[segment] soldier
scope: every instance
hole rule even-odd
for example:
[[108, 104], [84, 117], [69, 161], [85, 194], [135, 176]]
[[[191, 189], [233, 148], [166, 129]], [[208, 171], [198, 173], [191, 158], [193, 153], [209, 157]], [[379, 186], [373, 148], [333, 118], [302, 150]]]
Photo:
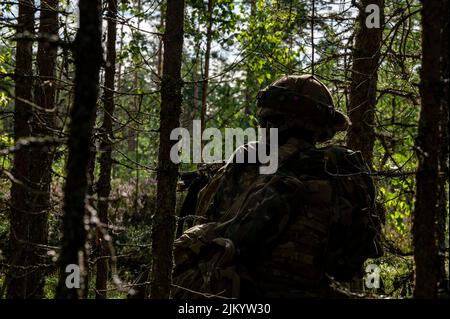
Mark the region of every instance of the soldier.
[[[211, 295], [230, 297], [281, 297], [285, 298], [330, 297], [338, 296], [333, 286], [334, 281], [348, 282], [357, 277], [362, 277], [362, 266], [367, 258], [381, 256], [378, 236], [382, 222], [375, 208], [375, 190], [369, 170], [360, 153], [341, 146], [316, 147], [316, 143], [328, 141], [339, 131], [345, 131], [350, 123], [346, 116], [335, 110], [330, 92], [318, 79], [310, 75], [282, 77], [257, 95], [258, 119], [262, 127], [278, 129], [279, 139], [278, 161], [279, 165], [277, 172], [269, 175], [260, 175], [258, 164], [227, 162], [199, 194], [196, 214], [209, 221], [186, 231], [175, 243], [174, 298], [200, 298]], [[258, 147], [258, 143], [249, 143], [237, 151], [245, 151], [252, 147]]]

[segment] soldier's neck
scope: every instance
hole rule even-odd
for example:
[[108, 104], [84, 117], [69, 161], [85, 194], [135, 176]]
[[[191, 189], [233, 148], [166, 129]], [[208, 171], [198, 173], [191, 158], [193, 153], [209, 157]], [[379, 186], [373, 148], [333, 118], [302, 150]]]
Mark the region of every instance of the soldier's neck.
[[280, 141], [279, 146], [280, 144], [280, 147], [287, 144], [290, 145], [294, 146], [299, 149], [306, 149], [315, 148], [316, 143], [315, 142], [311, 142], [309, 139], [301, 138], [303, 137], [292, 136]]
[[279, 145], [279, 147], [278, 154], [280, 163], [281, 163], [287, 160], [296, 153], [304, 151], [308, 149], [315, 148], [315, 143], [312, 143], [304, 139], [297, 137], [289, 137], [284, 143]]

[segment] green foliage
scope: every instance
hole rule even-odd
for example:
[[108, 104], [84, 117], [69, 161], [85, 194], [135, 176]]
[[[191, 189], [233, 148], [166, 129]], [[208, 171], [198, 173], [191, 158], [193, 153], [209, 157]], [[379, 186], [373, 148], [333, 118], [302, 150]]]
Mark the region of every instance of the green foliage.
[[55, 274], [51, 274], [45, 278], [44, 293], [45, 299], [54, 299], [55, 295], [56, 288], [58, 283], [58, 276]]
[[413, 272], [414, 262], [412, 256], [403, 257], [387, 253], [384, 257], [377, 259], [371, 259], [367, 260], [366, 265], [370, 264], [374, 264], [380, 267], [380, 288], [369, 289], [370, 292], [380, 296], [391, 298], [412, 298], [413, 286], [414, 281]]
[[[291, 72], [298, 63], [299, 54], [302, 50], [302, 47], [293, 42], [296, 36], [305, 25], [306, 10], [304, 2], [288, 3], [273, 1], [259, 0], [255, 2], [255, 6], [250, 8], [250, 11], [246, 11], [243, 3], [240, 10], [244, 11], [241, 21], [248, 21], [240, 30], [236, 37], [242, 48], [242, 53], [248, 56], [245, 62], [250, 72], [252, 72], [258, 84], [261, 86], [278, 77]], [[268, 10], [273, 13], [268, 15]]]
[[[10, 137], [7, 133], [3, 134], [0, 134], [0, 149], [7, 149], [13, 146], [14, 144], [14, 139]], [[1, 157], [0, 155], [0, 167], [1, 169], [5, 169], [7, 170], [11, 168], [11, 162], [10, 157], [6, 155], [2, 155]]]

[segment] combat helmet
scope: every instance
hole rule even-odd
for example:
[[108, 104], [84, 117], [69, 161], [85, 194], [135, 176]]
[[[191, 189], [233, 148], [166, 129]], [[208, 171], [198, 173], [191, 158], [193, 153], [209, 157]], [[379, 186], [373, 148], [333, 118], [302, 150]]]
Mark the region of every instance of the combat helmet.
[[339, 131], [345, 131], [351, 123], [345, 115], [335, 109], [331, 94], [327, 87], [314, 76], [308, 74], [304, 75], [291, 75], [280, 78], [264, 89], [259, 92], [257, 96], [257, 116], [261, 126], [266, 127], [268, 123], [282, 131], [290, 129], [301, 129], [312, 133], [316, 142], [323, 142], [330, 139]]

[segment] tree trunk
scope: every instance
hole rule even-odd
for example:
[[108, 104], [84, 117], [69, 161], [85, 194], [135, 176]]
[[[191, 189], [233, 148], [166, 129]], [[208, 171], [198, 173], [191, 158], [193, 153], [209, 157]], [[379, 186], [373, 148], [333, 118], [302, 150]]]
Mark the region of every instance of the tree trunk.
[[[58, 18], [58, 0], [43, 0], [41, 4], [39, 35], [46, 39], [40, 41], [38, 47], [37, 59], [38, 75], [35, 85], [35, 104], [41, 108], [33, 108], [32, 130], [31, 135], [37, 137], [48, 137], [54, 135], [53, 131], [56, 112], [55, 99], [55, 90], [56, 86], [55, 71], [57, 52], [57, 45], [55, 40], [58, 38], [58, 31], [59, 27]], [[37, 192], [30, 194], [30, 210], [31, 215], [29, 221], [32, 224], [35, 231], [30, 234], [31, 239], [30, 242], [46, 245], [48, 230], [47, 219], [50, 206], [51, 170], [54, 152], [54, 148], [47, 146], [39, 146], [31, 148], [30, 174], [30, 180], [32, 187]], [[39, 278], [39, 285], [36, 291], [42, 296], [45, 277], [45, 270], [42, 270], [42, 274], [38, 274]], [[46, 256], [46, 251], [35, 246], [34, 251], [42, 256]], [[44, 263], [45, 260], [36, 256], [35, 263]]]
[[[448, 211], [447, 207], [448, 199], [448, 193], [446, 189], [448, 186], [448, 172], [449, 166], [448, 162], [449, 158], [449, 132], [448, 128], [449, 118], [449, 110], [448, 106], [449, 96], [449, 90], [448, 85], [443, 84], [443, 95], [441, 100], [440, 133], [442, 143], [439, 156], [439, 169], [440, 173], [439, 194], [439, 208], [438, 227], [439, 253], [439, 262], [440, 274], [439, 278], [442, 283], [447, 279], [445, 266], [446, 246], [446, 225], [448, 225]], [[443, 28], [442, 32], [441, 73], [442, 81], [448, 81], [449, 77], [449, 18], [448, 14], [442, 14], [442, 24]], [[442, 12], [448, 13], [449, 9], [449, 1], [443, 1], [443, 7]]]
[[[99, 73], [102, 60], [101, 31], [101, 0], [79, 0], [79, 8], [80, 24], [75, 41], [74, 48], [75, 64], [76, 68], [75, 77], [75, 93], [74, 104], [71, 111], [71, 119], [68, 145], [69, 151], [67, 166], [67, 177], [65, 187], [62, 248], [59, 260], [60, 276], [56, 294], [56, 298], [78, 299], [84, 297], [85, 277], [86, 269], [83, 269], [86, 257], [85, 248], [86, 235], [85, 222], [85, 204], [88, 185], [88, 168], [90, 149], [90, 144], [95, 115], [99, 81]], [[66, 272], [66, 267], [71, 264], [80, 266], [80, 289], [66, 287], [66, 276], [71, 274]]]
[[[116, 43], [117, 27], [116, 18], [117, 20], [117, 0], [108, 0], [108, 7], [107, 16], [108, 20], [107, 29], [107, 58], [105, 70], [105, 85], [103, 101], [104, 105], [104, 116], [101, 130], [102, 136], [101, 147], [101, 153], [99, 161], [100, 165], [100, 173], [97, 187], [99, 200], [98, 205], [98, 216], [101, 223], [106, 226], [108, 223], [108, 211], [109, 197], [111, 189], [112, 149], [113, 133], [113, 116], [115, 108], [114, 92], [115, 88]], [[107, 242], [101, 233], [99, 233], [99, 258], [97, 262], [96, 283], [96, 299], [104, 299], [107, 297], [108, 259], [104, 256], [108, 256]]]
[[[140, 103], [139, 102], [140, 97], [137, 95], [139, 83], [139, 74], [137, 66], [134, 71], [133, 80], [133, 85], [135, 93], [133, 100], [133, 109], [132, 113], [134, 118], [137, 118], [139, 110]], [[138, 144], [137, 146], [138, 137], [138, 133], [133, 126], [138, 124], [134, 120], [131, 125], [128, 129], [128, 152], [137, 152]], [[141, 19], [141, 15], [138, 15], [137, 20], [137, 30], [134, 32], [140, 32]], [[137, 5], [136, 12], [142, 12], [142, 7], [141, 0], [138, 0]], [[136, 167], [136, 174], [140, 173], [139, 172], [139, 167]], [[139, 39], [136, 43], [140, 46], [141, 42]], [[134, 207], [135, 213], [137, 212], [136, 206]], [[139, 38], [137, 35], [137, 40]]]
[[[158, 48], [157, 61], [157, 67], [158, 84], [157, 86], [159, 90], [160, 88], [160, 80], [162, 75], [163, 59], [163, 39], [159, 38]], [[161, 2], [160, 7], [160, 16], [158, 32], [163, 32], [164, 26], [164, 11], [165, 5], [164, 7], [164, 2]]]
[[[29, 147], [23, 147], [15, 151], [13, 167], [13, 175], [19, 182], [13, 182], [11, 189], [10, 232], [10, 248], [11, 254], [9, 262], [10, 266], [7, 281], [7, 298], [40, 298], [41, 291], [39, 281], [39, 271], [33, 263], [38, 258], [34, 253], [35, 247], [28, 244], [32, 239], [29, 235], [36, 231], [30, 219], [29, 208], [29, 169], [31, 160]], [[33, 41], [25, 38], [34, 35], [34, 15], [35, 9], [33, 0], [19, 1], [17, 29], [16, 34], [17, 38], [15, 76], [14, 142], [20, 139], [30, 137], [31, 129], [29, 125], [32, 115], [31, 103], [32, 99], [32, 49]]]
[[200, 49], [200, 45], [195, 46], [196, 50], [195, 61], [193, 79], [194, 84], [193, 91], [193, 109], [190, 113], [189, 116], [190, 120], [189, 127], [192, 126], [192, 120], [195, 119], [196, 114], [198, 114], [199, 108], [199, 83], [198, 79], [199, 79], [198, 75], [199, 71], [199, 61]]
[[[348, 115], [352, 123], [347, 136], [347, 145], [352, 149], [361, 151], [364, 158], [372, 169], [372, 164], [373, 148], [375, 139], [374, 128], [374, 117], [376, 101], [377, 74], [384, 21], [383, 16], [384, 0], [360, 0], [360, 10], [358, 18], [358, 23], [353, 51], [353, 57], [352, 76], [350, 89], [349, 104], [347, 108]], [[366, 25], [366, 18], [368, 14], [364, 11], [369, 4], [376, 4], [380, 9], [380, 28], [368, 28]]]
[[[207, 7], [207, 19], [206, 42], [206, 46], [205, 57], [203, 78], [202, 91], [202, 97], [201, 120], [201, 124], [202, 132], [206, 127], [206, 122], [207, 102], [209, 78], [209, 71], [211, 50], [212, 36], [212, 28], [213, 24], [212, 17], [213, 12], [214, 0], [208, 0]], [[203, 146], [203, 140], [202, 143]]]
[[437, 237], [437, 218], [439, 211], [438, 205], [439, 189], [439, 165], [438, 160], [440, 144], [439, 128], [441, 97], [440, 59], [441, 51], [441, 27], [442, 1], [424, 0], [422, 10], [422, 62], [420, 92], [422, 105], [420, 115], [418, 135], [416, 143], [417, 154], [419, 162], [416, 177], [416, 198], [413, 223], [413, 234], [414, 256], [416, 265], [415, 272], [415, 283], [414, 298], [435, 298], [437, 294], [437, 287], [439, 272]]
[[150, 288], [152, 298], [169, 298], [172, 280], [173, 256], [172, 257], [175, 224], [176, 187], [178, 175], [178, 166], [170, 160], [170, 151], [175, 142], [170, 140], [170, 132], [179, 126], [182, 98], [181, 91], [182, 85], [181, 72], [184, 14], [184, 0], [168, 0], [166, 14], [166, 28], [164, 36], [164, 52], [163, 61], [170, 61], [170, 63], [163, 63], [163, 73], [161, 89], [160, 134], [157, 179], [157, 197], [156, 210], [153, 222], [152, 233], [152, 279]]
[[[95, 119], [92, 126], [92, 134], [90, 142], [89, 151], [89, 157], [87, 167], [87, 197], [85, 209], [86, 218], [90, 219], [92, 216], [92, 209], [96, 210], [95, 199], [96, 188], [95, 185], [95, 172], [97, 151], [96, 146], [96, 140], [97, 140], [95, 124]], [[95, 250], [94, 254], [90, 254], [92, 247], [96, 248], [95, 238], [90, 237], [87, 242], [85, 248], [87, 253], [85, 260], [84, 258], [86, 268], [85, 279], [85, 284], [84, 289], [86, 293], [89, 291], [90, 275], [91, 270], [88, 265], [92, 257], [95, 257]], [[95, 114], [97, 111], [96, 107]], [[98, 81], [101, 82], [101, 79]]]
[[[248, 120], [250, 115], [253, 114], [253, 108], [255, 97], [254, 92], [257, 82], [254, 74], [248, 65], [246, 68], [245, 92], [245, 96], [244, 115], [245, 113], [247, 123], [250, 124]], [[257, 9], [256, 6], [256, 0], [250, 0], [250, 18], [255, 17]]]
[[[117, 76], [117, 91], [119, 91], [120, 93], [122, 86], [122, 67], [123, 63], [119, 63], [118, 65]], [[124, 25], [123, 23], [121, 24], [120, 33], [119, 52], [122, 53], [124, 44]], [[123, 9], [121, 12], [122, 17], [125, 13], [125, 12]], [[124, 1], [122, 0], [121, 0], [122, 2]]]

